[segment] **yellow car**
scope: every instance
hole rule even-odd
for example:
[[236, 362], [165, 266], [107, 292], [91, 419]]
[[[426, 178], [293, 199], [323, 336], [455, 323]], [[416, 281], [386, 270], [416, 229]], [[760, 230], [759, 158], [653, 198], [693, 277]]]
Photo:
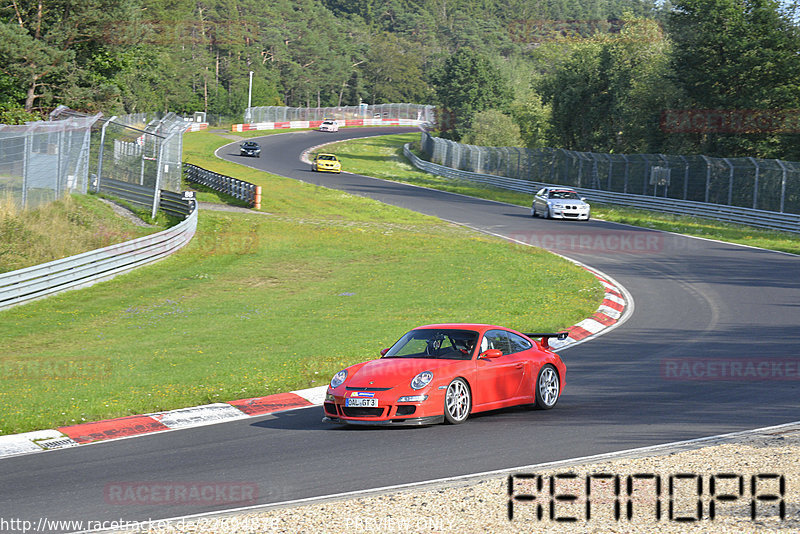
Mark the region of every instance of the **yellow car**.
[[341, 163], [335, 155], [323, 153], [315, 156], [312, 162], [312, 171], [341, 173]]

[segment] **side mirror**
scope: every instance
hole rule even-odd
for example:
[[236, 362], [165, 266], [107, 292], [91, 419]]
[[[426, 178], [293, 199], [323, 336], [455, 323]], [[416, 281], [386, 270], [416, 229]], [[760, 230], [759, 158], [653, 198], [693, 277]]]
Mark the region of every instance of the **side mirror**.
[[486, 359], [500, 358], [503, 354], [501, 350], [497, 349], [490, 349], [481, 354], [478, 358]]
[[585, 197], [581, 197], [581, 201], [583, 202], [587, 202], [587, 199]]
[[391, 349], [390, 348], [386, 348], [380, 351], [381, 356], [385, 356], [387, 352]]

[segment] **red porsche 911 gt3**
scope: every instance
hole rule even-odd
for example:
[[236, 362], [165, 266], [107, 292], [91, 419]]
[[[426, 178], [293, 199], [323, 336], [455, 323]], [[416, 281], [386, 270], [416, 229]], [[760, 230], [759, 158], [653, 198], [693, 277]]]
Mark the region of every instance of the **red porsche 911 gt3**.
[[549, 348], [548, 338], [566, 339], [567, 333], [537, 334], [524, 334], [504, 327], [479, 324], [435, 324], [416, 328], [407, 333], [391, 347], [381, 351], [381, 358], [351, 366], [337, 373], [331, 380], [323, 406], [324, 422], [369, 425], [425, 425], [446, 422], [456, 424], [464, 422], [470, 414], [512, 406], [530, 404], [542, 409], [550, 409], [555, 405], [564, 387], [566, 368], [560, 357]]

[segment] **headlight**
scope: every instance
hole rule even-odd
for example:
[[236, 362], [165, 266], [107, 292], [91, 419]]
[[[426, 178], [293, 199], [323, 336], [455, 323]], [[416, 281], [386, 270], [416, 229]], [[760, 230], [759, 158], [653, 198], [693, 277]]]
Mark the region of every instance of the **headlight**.
[[411, 388], [417, 390], [421, 389], [425, 387], [430, 383], [433, 378], [433, 373], [430, 371], [425, 371], [420, 373], [413, 378], [411, 382]]
[[417, 402], [421, 402], [425, 401], [428, 397], [427, 395], [413, 395], [411, 396], [403, 396], [398, 399], [397, 403], [411, 402], [409, 403]]
[[347, 370], [341, 370], [331, 379], [330, 386], [334, 389], [338, 387], [346, 380], [347, 376]]

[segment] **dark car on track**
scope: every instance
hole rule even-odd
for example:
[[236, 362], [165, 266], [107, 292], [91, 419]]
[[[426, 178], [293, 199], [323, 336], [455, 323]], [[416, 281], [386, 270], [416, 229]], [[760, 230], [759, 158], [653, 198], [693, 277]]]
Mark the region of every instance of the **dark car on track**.
[[240, 145], [240, 155], [260, 158], [261, 149], [260, 145], [256, 142], [252, 141], [246, 141]]

